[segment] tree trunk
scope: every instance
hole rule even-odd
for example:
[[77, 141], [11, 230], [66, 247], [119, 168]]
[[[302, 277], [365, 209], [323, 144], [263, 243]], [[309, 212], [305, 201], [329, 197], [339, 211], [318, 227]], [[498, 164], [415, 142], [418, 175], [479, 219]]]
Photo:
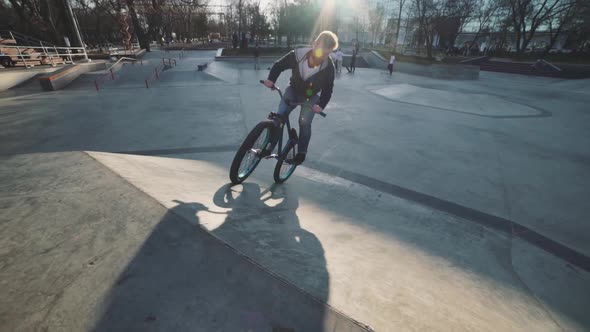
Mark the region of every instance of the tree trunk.
[[396, 52], [398, 43], [399, 43], [399, 34], [401, 26], [401, 18], [403, 7], [405, 0], [400, 0], [400, 5], [398, 15], [397, 25], [396, 32], [396, 36], [393, 47], [393, 52]]
[[432, 42], [433, 38], [432, 38], [434, 33], [432, 30], [425, 32], [426, 49], [427, 53], [427, 57], [428, 59], [432, 59], [433, 58], [432, 53]]
[[558, 38], [562, 28], [564, 24], [560, 24], [557, 30], [554, 34], [551, 30], [552, 27], [550, 23], [549, 28], [549, 30], [551, 34], [550, 37], [550, 41], [548, 45], [543, 53], [543, 56], [546, 56], [551, 48], [553, 48], [554, 45]]
[[134, 27], [134, 31], [139, 39], [140, 48], [144, 49], [148, 52], [150, 52], [149, 38], [146, 34], [141, 26], [137, 13], [134, 6], [134, 0], [127, 0], [127, 3], [130, 15], [131, 15]]

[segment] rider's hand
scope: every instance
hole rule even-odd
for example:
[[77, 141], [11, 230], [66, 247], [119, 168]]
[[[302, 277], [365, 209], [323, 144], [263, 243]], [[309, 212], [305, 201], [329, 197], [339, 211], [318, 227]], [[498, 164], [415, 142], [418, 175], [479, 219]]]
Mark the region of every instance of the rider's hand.
[[315, 113], [321, 113], [323, 110], [320, 106], [316, 105], [315, 104], [312, 108], [312, 111]]
[[274, 82], [273, 82], [269, 80], [264, 80], [264, 85], [269, 88], [273, 88], [274, 86]]

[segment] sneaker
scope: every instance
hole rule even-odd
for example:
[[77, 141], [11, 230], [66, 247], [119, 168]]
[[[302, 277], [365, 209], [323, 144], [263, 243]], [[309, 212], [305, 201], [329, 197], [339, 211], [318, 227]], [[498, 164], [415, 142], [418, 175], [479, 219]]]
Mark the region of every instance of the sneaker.
[[306, 153], [297, 153], [293, 159], [287, 159], [286, 162], [291, 164], [298, 165], [302, 164], [304, 162]]

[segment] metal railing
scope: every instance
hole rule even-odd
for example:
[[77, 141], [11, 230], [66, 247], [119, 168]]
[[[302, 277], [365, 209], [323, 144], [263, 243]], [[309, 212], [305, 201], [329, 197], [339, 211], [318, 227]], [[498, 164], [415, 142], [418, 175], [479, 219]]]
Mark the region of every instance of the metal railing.
[[557, 71], [562, 71], [562, 69], [549, 62], [544, 59], [539, 59], [533, 64], [531, 66], [533, 70], [537, 69], [539, 67], [544, 66], [548, 66], [552, 68]]
[[172, 67], [172, 63], [175, 67], [176, 65], [176, 61], [175, 59], [167, 58], [163, 58], [161, 63], [157, 66], [155, 67], [153, 75], [152, 73], [149, 78], [145, 79], [145, 84], [147, 89], [149, 89], [149, 83], [155, 80], [155, 79], [159, 79], [160, 75], [166, 66]]
[[107, 72], [98, 78], [94, 81], [96, 91], [100, 91], [100, 86], [103, 84], [107, 77], [111, 77], [111, 80], [115, 80], [114, 70], [113, 70], [117, 65], [121, 65], [122, 68], [127, 62], [122, 62], [125, 61], [129, 61], [134, 65], [136, 64], [135, 63], [139, 61], [142, 66], [143, 64], [143, 60], [138, 60], [133, 58], [123, 57], [116, 62], [107, 69], [106, 70]]
[[[50, 65], [55, 66], [58, 61], [54, 61], [58, 58], [64, 63], [68, 62], [70, 63], [74, 63], [74, 57], [85, 57], [85, 51], [83, 47], [66, 47], [46, 46], [42, 44], [39, 46], [23, 45], [2, 45], [0, 48], [5, 49], [16, 49], [18, 54], [5, 54], [6, 56], [15, 57], [27, 68], [33, 67], [33, 62], [39, 61], [42, 65], [46, 58]], [[42, 59], [36, 59], [41, 55]], [[82, 51], [82, 53], [78, 53], [78, 51]], [[63, 60], [64, 58], [68, 60]]]
[[47, 46], [51, 47], [56, 46], [52, 43], [33, 37], [15, 31], [9, 30], [0, 30], [0, 38], [5, 39], [11, 39], [15, 41], [15, 43], [19, 44], [32, 45], [36, 45], [42, 43]]
[[[5, 49], [16, 49], [18, 54], [6, 54], [11, 57], [14, 56], [21, 60], [25, 68], [29, 68], [34, 65], [27, 63], [27, 58], [29, 62], [38, 61], [43, 65], [43, 57], [40, 61], [35, 58], [40, 55], [44, 56], [49, 61], [52, 66], [56, 66], [54, 59], [63, 57], [68, 58], [70, 63], [73, 63], [73, 57], [80, 56], [87, 59], [86, 51], [84, 47], [58, 47], [54, 45], [22, 35], [25, 37], [20, 37], [20, 34], [8, 30], [11, 39], [17, 42], [17, 37], [28, 42], [38, 42], [40, 46], [34, 45], [12, 45], [2, 44], [0, 48]], [[82, 53], [77, 52], [82, 50]], [[65, 63], [65, 62], [62, 58], [62, 62]]]

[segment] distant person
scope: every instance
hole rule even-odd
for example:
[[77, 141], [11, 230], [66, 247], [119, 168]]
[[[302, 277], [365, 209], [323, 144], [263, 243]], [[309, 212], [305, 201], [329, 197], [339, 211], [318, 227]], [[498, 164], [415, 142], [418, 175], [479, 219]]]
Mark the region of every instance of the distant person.
[[259, 60], [260, 52], [258, 44], [257, 43], [254, 49], [254, 64], [255, 70], [259, 70], [260, 68], [259, 64]]
[[343, 61], [343, 53], [340, 47], [336, 52], [337, 66], [337, 71], [340, 72], [342, 71]]
[[395, 56], [396, 55], [392, 54], [389, 61], [388, 67], [387, 67], [389, 71], [389, 75], [391, 76], [393, 71], [393, 68], [395, 60]]
[[336, 52], [332, 52], [330, 55], [330, 57], [332, 60], [334, 64], [335, 72], [337, 72], [338, 66], [338, 64]]
[[242, 32], [241, 39], [241, 43], [240, 48], [246, 49], [248, 46], [248, 41], [246, 35], [246, 33], [244, 32]]
[[238, 36], [236, 32], [234, 32], [232, 36], [232, 45], [234, 49], [237, 48], [238, 44]]
[[348, 72], [351, 73], [351, 72], [353, 73], [355, 72], [356, 64], [356, 59], [357, 53], [354, 49], [353, 52], [350, 63], [350, 67], [347, 67]]

